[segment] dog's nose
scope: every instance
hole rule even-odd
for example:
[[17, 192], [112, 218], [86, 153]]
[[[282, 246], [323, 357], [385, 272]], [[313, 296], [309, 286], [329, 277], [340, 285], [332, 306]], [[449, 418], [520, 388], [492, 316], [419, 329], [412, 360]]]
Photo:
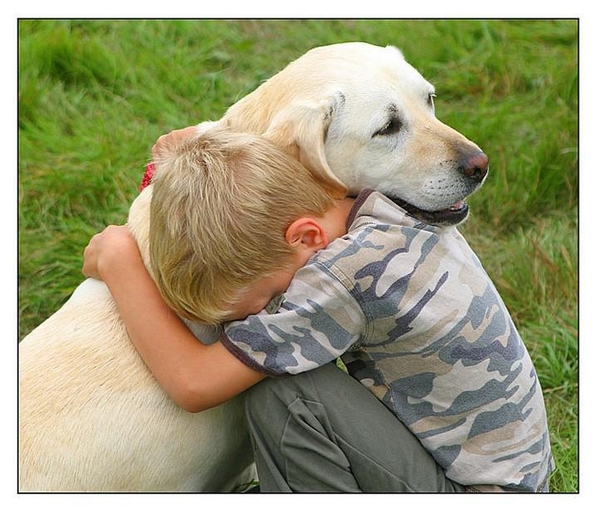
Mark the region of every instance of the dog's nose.
[[485, 153], [481, 152], [470, 156], [461, 163], [461, 168], [462, 172], [465, 176], [478, 182], [481, 182], [487, 176], [489, 159]]

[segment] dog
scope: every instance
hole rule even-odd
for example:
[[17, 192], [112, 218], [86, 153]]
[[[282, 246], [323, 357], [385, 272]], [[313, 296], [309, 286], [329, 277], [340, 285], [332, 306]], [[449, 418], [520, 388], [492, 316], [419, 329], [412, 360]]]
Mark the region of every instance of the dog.
[[[244, 418], [242, 395], [215, 408], [196, 414], [186, 413], [165, 396], [135, 351], [104, 283], [89, 278], [80, 285], [63, 307], [23, 339], [19, 347], [19, 491], [194, 491], [199, 492], [234, 491], [255, 478], [251, 447]], [[320, 47], [310, 50], [231, 107], [220, 120], [199, 123], [197, 132], [216, 126], [265, 135], [303, 163], [336, 198], [353, 195], [366, 186], [382, 192], [422, 220], [439, 225], [455, 225], [464, 221], [470, 211], [466, 199], [483, 184], [488, 170], [488, 158], [477, 145], [435, 118], [434, 89], [396, 48], [353, 42]], [[150, 185], [132, 202], [128, 222], [149, 271], [148, 249]], [[217, 338], [213, 329], [186, 322], [201, 341], [209, 344]]]

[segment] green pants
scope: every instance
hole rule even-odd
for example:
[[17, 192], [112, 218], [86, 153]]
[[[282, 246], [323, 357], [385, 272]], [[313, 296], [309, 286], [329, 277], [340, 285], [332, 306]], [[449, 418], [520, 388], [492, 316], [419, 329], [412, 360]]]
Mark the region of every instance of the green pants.
[[247, 402], [247, 414], [262, 492], [463, 492], [464, 487], [446, 478], [443, 471], [408, 429], [377, 399], [363, 386], [332, 363], [313, 371], [293, 376], [266, 379], [250, 390]]

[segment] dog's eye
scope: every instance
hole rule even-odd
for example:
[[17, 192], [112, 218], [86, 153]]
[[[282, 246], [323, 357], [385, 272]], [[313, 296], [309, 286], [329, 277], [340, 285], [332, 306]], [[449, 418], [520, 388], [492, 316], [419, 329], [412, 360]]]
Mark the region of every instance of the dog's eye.
[[402, 124], [400, 119], [396, 117], [392, 117], [394, 118], [389, 119], [387, 123], [373, 135], [375, 136], [384, 136], [396, 133], [400, 131], [402, 127]]
[[436, 94], [434, 93], [429, 93], [427, 101], [430, 108], [431, 106], [432, 110], [435, 106], [434, 105], [434, 98], [436, 98]]

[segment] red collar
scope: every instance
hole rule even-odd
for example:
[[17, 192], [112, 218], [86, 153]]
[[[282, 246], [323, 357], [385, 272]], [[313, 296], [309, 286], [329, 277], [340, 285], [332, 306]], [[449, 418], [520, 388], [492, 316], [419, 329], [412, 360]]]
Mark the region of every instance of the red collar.
[[142, 179], [140, 186], [139, 191], [141, 191], [147, 187], [150, 184], [155, 172], [155, 164], [150, 162], [146, 165], [145, 172]]

